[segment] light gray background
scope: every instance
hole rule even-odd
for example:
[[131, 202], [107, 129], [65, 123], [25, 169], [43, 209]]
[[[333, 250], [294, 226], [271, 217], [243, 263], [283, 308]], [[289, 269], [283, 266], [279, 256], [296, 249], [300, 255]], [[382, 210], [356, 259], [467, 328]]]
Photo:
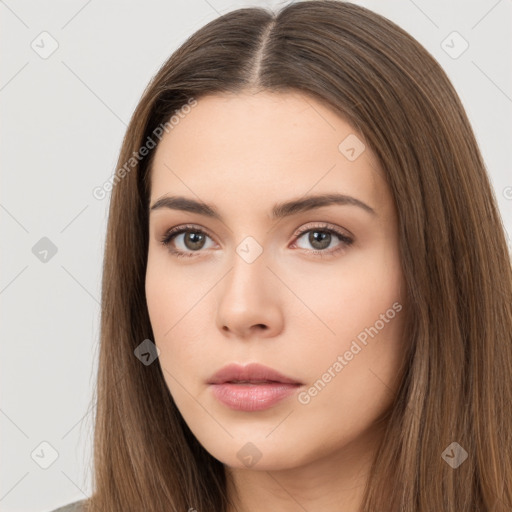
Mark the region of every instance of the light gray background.
[[[2, 225], [2, 256], [0, 280], [1, 322], [1, 453], [0, 510], [5, 511], [45, 511], [91, 494], [93, 400], [98, 351], [100, 282], [108, 197], [101, 201], [94, 199], [91, 189], [104, 183], [114, 171], [125, 127], [147, 82], [173, 51], [194, 31], [226, 11], [249, 6], [280, 6], [287, 2], [205, 0], [179, 1], [74, 0], [45, 2], [0, 0], [1, 30], [3, 54], [0, 76], [2, 181], [0, 200], [0, 221]], [[507, 231], [512, 232], [512, 179], [510, 149], [512, 129], [511, 28], [512, 0], [449, 1], [443, 0], [354, 1], [388, 17], [417, 38], [441, 64], [453, 82], [465, 106], [487, 164]], [[57, 247], [57, 253], [43, 262], [32, 252], [35, 245], [45, 236]], [[462, 39], [445, 39], [456, 30], [470, 45], [457, 59], [449, 55], [442, 45], [452, 45], [452, 53], [461, 49]], [[39, 55], [51, 49], [52, 37], [59, 46], [47, 59]], [[49, 443], [59, 456], [46, 470], [39, 465], [50, 464], [53, 450], [41, 442]], [[39, 36], [44, 30], [52, 36]]]

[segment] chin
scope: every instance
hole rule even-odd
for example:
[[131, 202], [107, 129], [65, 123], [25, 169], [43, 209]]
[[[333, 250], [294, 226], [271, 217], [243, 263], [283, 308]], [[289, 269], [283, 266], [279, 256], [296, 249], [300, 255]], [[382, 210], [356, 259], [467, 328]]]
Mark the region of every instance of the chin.
[[274, 471], [290, 469], [301, 465], [307, 463], [307, 455], [303, 453], [298, 452], [296, 443], [289, 439], [291, 441], [289, 446], [285, 446], [281, 440], [274, 443], [264, 439], [258, 440], [260, 436], [254, 435], [254, 441], [249, 441], [250, 435], [243, 440], [233, 439], [221, 443], [218, 441], [211, 444], [201, 444], [212, 456], [228, 467], [234, 469], [262, 470], [270, 470]]

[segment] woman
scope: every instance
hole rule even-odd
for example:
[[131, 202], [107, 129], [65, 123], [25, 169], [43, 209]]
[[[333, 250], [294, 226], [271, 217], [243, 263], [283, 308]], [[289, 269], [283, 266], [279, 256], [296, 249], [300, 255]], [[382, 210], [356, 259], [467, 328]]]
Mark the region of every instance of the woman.
[[259, 8], [235, 10], [211, 22], [188, 39], [163, 66], [146, 89], [127, 130], [113, 183], [103, 274], [102, 325], [95, 440], [94, 495], [74, 505], [77, 510], [214, 511], [306, 510], [345, 511], [510, 511], [512, 506], [512, 273], [504, 232], [482, 158], [462, 104], [443, 70], [420, 44], [390, 21], [362, 7], [330, 0], [292, 3], [275, 14]]

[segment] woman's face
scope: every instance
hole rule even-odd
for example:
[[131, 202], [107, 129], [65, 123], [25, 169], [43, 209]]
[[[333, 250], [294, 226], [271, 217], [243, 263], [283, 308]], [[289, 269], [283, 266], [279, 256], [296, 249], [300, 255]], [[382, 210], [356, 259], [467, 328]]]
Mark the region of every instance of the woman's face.
[[[220, 461], [233, 468], [280, 469], [299, 467], [326, 457], [358, 458], [374, 437], [376, 419], [389, 408], [397, 388], [403, 347], [401, 337], [405, 306], [402, 302], [396, 211], [377, 159], [351, 126], [323, 104], [303, 94], [261, 92], [257, 94], [213, 95], [201, 98], [162, 139], [156, 151], [152, 172], [150, 206], [161, 205], [150, 210], [149, 252], [146, 279], [147, 304], [162, 371], [171, 394], [187, 424], [204, 448]], [[160, 242], [171, 228], [186, 227], [186, 231], [169, 238], [167, 247]], [[243, 368], [254, 362], [279, 372], [280, 377], [265, 369]], [[215, 379], [216, 372], [233, 363], [242, 367], [229, 370]]]

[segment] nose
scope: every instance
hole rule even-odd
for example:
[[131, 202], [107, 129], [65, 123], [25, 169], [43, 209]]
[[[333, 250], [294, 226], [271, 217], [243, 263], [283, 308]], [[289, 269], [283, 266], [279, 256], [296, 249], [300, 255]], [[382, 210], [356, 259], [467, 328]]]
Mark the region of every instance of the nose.
[[237, 254], [233, 259], [233, 268], [228, 273], [219, 289], [219, 299], [217, 311], [217, 327], [226, 335], [235, 338], [246, 339], [254, 337], [267, 338], [274, 337], [282, 331], [283, 325], [283, 311], [280, 302], [281, 295], [276, 288], [283, 285], [268, 267], [268, 263], [263, 253], [250, 264]]

